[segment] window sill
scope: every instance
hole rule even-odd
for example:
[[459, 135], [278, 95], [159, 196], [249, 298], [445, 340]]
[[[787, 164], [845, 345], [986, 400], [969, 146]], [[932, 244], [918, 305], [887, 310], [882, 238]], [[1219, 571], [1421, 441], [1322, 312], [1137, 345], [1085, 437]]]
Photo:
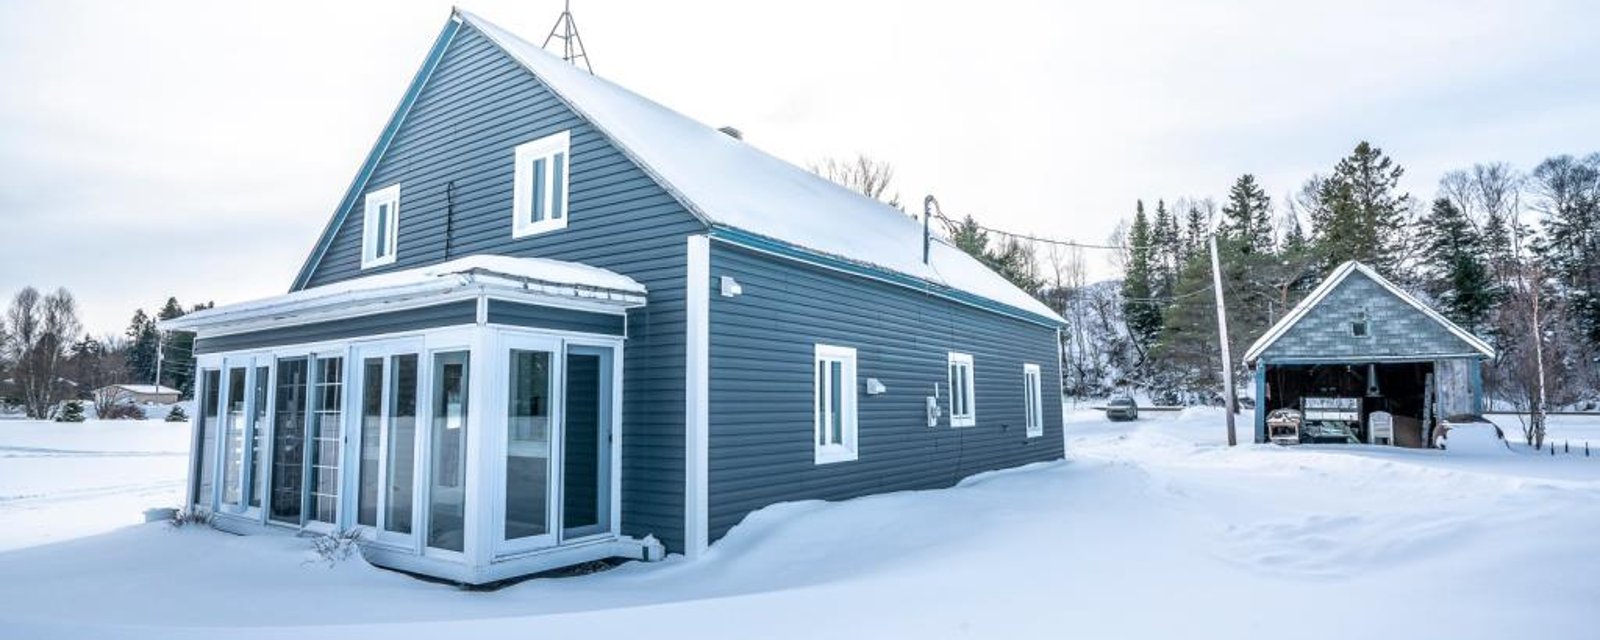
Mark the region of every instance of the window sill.
[[551, 220], [546, 220], [535, 223], [522, 224], [514, 225], [512, 237], [516, 239], [556, 231], [566, 228], [567, 217], [563, 217]]
[[953, 428], [967, 428], [976, 426], [975, 417], [952, 417], [950, 420], [950, 426]]
[[396, 254], [391, 254], [385, 257], [370, 260], [363, 258], [361, 265], [362, 270], [393, 264], [396, 260]]
[[815, 452], [815, 464], [819, 465], [853, 461], [857, 460], [858, 457], [857, 452], [842, 446], [818, 447]]

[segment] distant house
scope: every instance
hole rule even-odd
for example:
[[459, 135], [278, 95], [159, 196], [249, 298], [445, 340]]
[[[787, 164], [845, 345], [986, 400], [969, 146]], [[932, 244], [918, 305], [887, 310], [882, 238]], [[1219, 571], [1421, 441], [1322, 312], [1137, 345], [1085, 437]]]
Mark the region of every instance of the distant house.
[[1374, 441], [1373, 414], [1380, 414], [1380, 423], [1393, 425], [1391, 443], [1406, 446], [1428, 446], [1440, 418], [1482, 412], [1482, 361], [1494, 357], [1493, 347], [1359, 262], [1348, 262], [1337, 268], [1312, 292], [1252, 345], [1243, 358], [1255, 371], [1256, 442], [1267, 442], [1266, 415], [1279, 408], [1303, 410], [1308, 421], [1322, 418], [1351, 425], [1360, 442]]
[[886, 491], [946, 487], [973, 473], [1063, 457], [1058, 336], [1061, 317], [963, 252], [937, 237], [925, 251], [923, 224], [569, 64], [479, 18], [454, 12], [286, 295], [198, 312], [162, 323], [165, 329], [195, 331], [199, 381], [190, 503], [215, 513], [216, 526], [239, 532], [360, 530], [371, 562], [465, 583], [481, 583], [606, 557], [657, 558], [665, 551], [697, 556], [754, 510], [783, 501], [847, 498]]
[[108, 397], [113, 398], [115, 402], [141, 404], [174, 404], [180, 400], [181, 394], [179, 390], [159, 385], [115, 384], [95, 389], [93, 393], [95, 398]]

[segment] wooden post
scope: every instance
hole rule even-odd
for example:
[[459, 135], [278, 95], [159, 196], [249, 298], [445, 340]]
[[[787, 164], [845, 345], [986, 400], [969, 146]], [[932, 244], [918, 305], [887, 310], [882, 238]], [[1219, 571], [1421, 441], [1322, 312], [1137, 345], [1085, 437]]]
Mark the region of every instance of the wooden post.
[[1228, 446], [1237, 446], [1235, 420], [1236, 398], [1230, 349], [1226, 320], [1226, 312], [1215, 232], [1209, 239], [1210, 256], [1212, 269], [1221, 356], [1223, 368], [1223, 394], [1225, 405]]

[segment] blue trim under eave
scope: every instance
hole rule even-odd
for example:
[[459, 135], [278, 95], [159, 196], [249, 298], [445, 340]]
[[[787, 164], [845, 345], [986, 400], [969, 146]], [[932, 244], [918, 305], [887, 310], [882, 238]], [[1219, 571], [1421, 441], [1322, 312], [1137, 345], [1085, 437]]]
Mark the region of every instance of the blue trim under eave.
[[709, 231], [712, 238], [750, 249], [904, 287], [1017, 319], [1053, 328], [1064, 326], [1060, 321], [982, 297], [966, 291], [931, 282], [920, 278], [862, 263], [842, 259], [745, 231], [714, 224]]
[[330, 221], [292, 284], [291, 292], [302, 290], [306, 287], [312, 274], [331, 244], [335, 235], [364, 189], [382, 157], [398, 131], [406, 116], [417, 100], [424, 85], [442, 59], [446, 49], [462, 24], [453, 11], [450, 18], [436, 40], [422, 66], [417, 72], [397, 108], [352, 182]]

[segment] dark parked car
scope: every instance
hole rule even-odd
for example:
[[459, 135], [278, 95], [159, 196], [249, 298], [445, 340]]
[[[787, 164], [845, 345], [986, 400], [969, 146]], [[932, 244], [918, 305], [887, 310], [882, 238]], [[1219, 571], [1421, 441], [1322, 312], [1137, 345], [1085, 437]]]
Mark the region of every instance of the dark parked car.
[[1106, 409], [1106, 414], [1109, 419], [1113, 421], [1138, 420], [1138, 407], [1135, 401], [1129, 396], [1118, 396], [1110, 399], [1107, 404]]

